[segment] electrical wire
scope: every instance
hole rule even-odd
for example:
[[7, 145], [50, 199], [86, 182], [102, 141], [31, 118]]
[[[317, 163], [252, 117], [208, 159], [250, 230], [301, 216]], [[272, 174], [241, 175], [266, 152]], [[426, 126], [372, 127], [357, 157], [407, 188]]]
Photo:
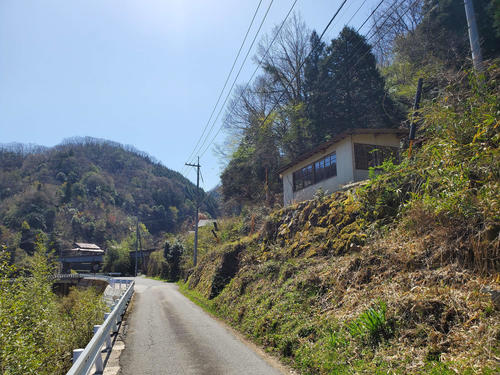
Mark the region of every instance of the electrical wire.
[[[274, 42], [280, 33], [287, 20], [294, 8], [298, 0], [295, 0], [281, 24], [274, 36], [260, 61], [258, 63], [246, 85], [244, 89], [241, 91], [240, 95], [236, 100], [236, 101], [240, 99], [249, 87], [255, 75], [258, 71], [262, 64], [265, 58], [268, 54]], [[202, 154], [203, 156], [207, 150], [214, 140], [220, 131], [220, 127], [215, 137], [213, 137], [207, 148], [206, 147]], [[224, 107], [221, 107], [221, 109], [216, 117], [215, 122], [217, 121], [221, 114]], [[235, 107], [234, 107], [228, 112], [231, 114]], [[229, 95], [226, 98], [225, 102], [227, 102]]]
[[[360, 47], [363, 41], [359, 41], [355, 47], [354, 47], [350, 57], [347, 63], [350, 71], [356, 67], [359, 63], [367, 54], [371, 52], [371, 48], [367, 49], [367, 51], [359, 58], [358, 58], [355, 63], [353, 59], [357, 51], [358, 53], [358, 47]], [[395, 6], [398, 0], [395, 0], [393, 4], [383, 13], [387, 16], [384, 21], [379, 27], [379, 28], [383, 27], [396, 10]], [[396, 22], [402, 19], [415, 3], [420, 0], [415, 0], [399, 17]], [[376, 34], [374, 33], [368, 37], [369, 34], [375, 25], [373, 25], [365, 36], [365, 40], [367, 44]], [[382, 39], [390, 30], [388, 30], [378, 38], [374, 45], [378, 44]], [[392, 12], [388, 13], [392, 8]], [[399, 5], [404, 1], [402, 0]]]
[[[415, 0], [406, 10], [406, 11], [401, 14], [396, 21], [397, 22], [399, 22], [406, 14], [417, 1], [419, 1], [420, 0]], [[365, 56], [370, 52], [371, 52], [371, 49], [367, 49], [369, 50], [364, 53], [352, 67], [351, 69], [354, 69]], [[388, 31], [379, 37], [377, 41], [373, 44], [375, 45], [379, 43], [382, 39], [389, 31], [388, 29]], [[371, 36], [373, 37], [375, 34]]]
[[[224, 108], [226, 102], [244, 66], [249, 55], [262, 27], [266, 19], [274, 0], [271, 0], [267, 9], [258, 28], [245, 56], [229, 90], [225, 100], [221, 107]], [[216, 121], [214, 121], [211, 126], [207, 135], [202, 143], [199, 148], [200, 151], [205, 144], [206, 140], [207, 140], [209, 135], [212, 131], [215, 125]], [[192, 154], [196, 154], [196, 149], [195, 149]]]
[[258, 12], [262, 3], [262, 0], [260, 0], [255, 10], [249, 26], [248, 27], [243, 40], [240, 46], [236, 56], [229, 72], [220, 93], [208, 120], [204, 127], [203, 131], [196, 144], [192, 152], [187, 159], [189, 160], [192, 156], [198, 146], [206, 131], [214, 114], [222, 96], [232, 73], [246, 41], [254, 22]]
[[[291, 82], [298, 77], [300, 73], [303, 66], [309, 57], [319, 45], [319, 43], [334, 20], [347, 1], [348, 0], [343, 0], [343, 1], [334, 14], [328, 23], [323, 30], [319, 37], [318, 42], [311, 50], [304, 60], [299, 66], [296, 73], [288, 84], [287, 86], [290, 86]], [[281, 99], [285, 93], [284, 90], [269, 113], [266, 116], [260, 125], [262, 126], [268, 119], [270, 115], [274, 110]], [[201, 154], [200, 156], [203, 156], [215, 139], [219, 133], [223, 126], [221, 125], [209, 144], [207, 146]]]
[[355, 16], [360, 10], [366, 2], [368, 0], [364, 0], [357, 10], [356, 11], [347, 22], [346, 25], [348, 25], [352, 20]]
[[[323, 31], [319, 38], [320, 41], [346, 2], [348, 0], [345, 0], [341, 5]], [[395, 0], [389, 8], [383, 13], [388, 16], [386, 18], [380, 27], [382, 27], [387, 22], [389, 18], [395, 11], [394, 7], [398, 0]], [[358, 27], [357, 32], [359, 32], [382, 4], [385, 0], [381, 0], [378, 4], [362, 24]], [[259, 64], [255, 70], [245, 88], [240, 95], [240, 98], [246, 90], [269, 50], [269, 47], [264, 56], [259, 63]], [[203, 156], [222, 129], [222, 124], [216, 133], [200, 155]], [[268, 119], [270, 115], [274, 110], [285, 93], [283, 92], [278, 99], [276, 103], [262, 122], [263, 125]], [[415, 0], [399, 18], [396, 22], [403, 18], [411, 8], [418, 0]], [[367, 42], [375, 36], [375, 33], [368, 37], [374, 27], [373, 25], [367, 33], [365, 37]], [[308, 57], [318, 46], [314, 46], [309, 54], [299, 68], [297, 72], [299, 73]], [[349, 23], [359, 11], [365, 3], [367, 1], [365, 0], [363, 2], [357, 10], [351, 17], [348, 22]], [[358, 59], [352, 67], [352, 69], [359, 64], [359, 63], [370, 50], [369, 50]], [[374, 44], [377, 44], [388, 32], [380, 36]], [[288, 85], [298, 76], [298, 74], [296, 74], [292, 79]], [[219, 111], [215, 121], [219, 118], [221, 111]], [[387, 15], [391, 9], [393, 9], [390, 15]], [[273, 41], [277, 38], [278, 33], [277, 32]], [[227, 97], [224, 102], [225, 103], [227, 101]], [[281, 26], [282, 28], [284, 21]]]

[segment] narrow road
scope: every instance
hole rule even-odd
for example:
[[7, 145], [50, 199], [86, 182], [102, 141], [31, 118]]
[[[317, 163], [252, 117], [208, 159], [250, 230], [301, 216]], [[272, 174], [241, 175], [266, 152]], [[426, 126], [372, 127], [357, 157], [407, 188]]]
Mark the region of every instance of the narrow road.
[[280, 370], [276, 369], [222, 324], [211, 317], [179, 292], [177, 285], [143, 278], [136, 278], [135, 296], [128, 320], [128, 329], [125, 340], [125, 348], [120, 357], [121, 375], [197, 374], [210, 375], [237, 374], [264, 375], [283, 374]]

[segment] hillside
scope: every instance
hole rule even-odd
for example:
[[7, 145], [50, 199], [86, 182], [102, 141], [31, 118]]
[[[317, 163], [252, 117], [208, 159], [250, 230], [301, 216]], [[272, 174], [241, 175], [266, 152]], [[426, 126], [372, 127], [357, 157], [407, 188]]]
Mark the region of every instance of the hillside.
[[478, 84], [474, 77], [461, 73], [433, 100], [422, 107], [421, 137], [411, 156], [406, 152], [400, 165], [384, 164], [383, 171], [357, 189], [327, 195], [320, 192], [315, 199], [274, 211], [260, 219], [243, 215], [236, 219], [221, 222], [218, 244], [208, 233], [201, 232], [202, 248], [206, 253], [183, 287], [187, 294], [304, 374], [388, 374], [494, 374], [500, 369], [500, 233], [500, 151], [498, 73], [492, 67], [487, 85]]
[[[58, 250], [69, 247], [74, 240], [96, 243], [104, 248], [109, 241], [120, 241], [133, 233], [136, 215], [152, 236], [151, 242], [166, 232], [176, 232], [194, 216], [196, 187], [179, 173], [167, 168], [144, 153], [118, 143], [86, 137], [68, 140], [50, 149], [38, 146], [8, 145], [0, 146], [0, 242], [21, 259], [25, 253], [32, 254], [38, 237], [50, 249]], [[209, 197], [203, 202], [202, 211], [212, 216], [217, 216], [216, 203]]]

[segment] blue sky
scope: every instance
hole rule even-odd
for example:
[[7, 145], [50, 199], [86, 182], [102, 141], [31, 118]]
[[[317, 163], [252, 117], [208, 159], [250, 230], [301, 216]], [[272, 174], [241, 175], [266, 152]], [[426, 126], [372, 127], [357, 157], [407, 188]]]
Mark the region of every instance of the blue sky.
[[[0, 0], [0, 143], [19, 142], [52, 146], [71, 136], [94, 136], [132, 145], [158, 159], [169, 168], [181, 171], [208, 119], [257, 5], [259, 0], [30, 0]], [[342, 1], [338, 0], [299, 0], [295, 8], [311, 29], [322, 30]], [[326, 36], [326, 40], [333, 38], [361, 4], [365, 3], [350, 25], [359, 26], [379, 1], [373, 0], [349, 0]], [[200, 161], [204, 180], [202, 187], [208, 190], [218, 183], [221, 165], [216, 155], [209, 149]], [[269, 33], [285, 16], [294, 0], [275, 0], [260, 33]], [[238, 81], [244, 84], [256, 67], [249, 58]], [[270, 0], [264, 0], [246, 46], [248, 46]], [[187, 178], [196, 181], [194, 170], [187, 172]], [[221, 132], [216, 142], [221, 142], [224, 136]], [[362, 31], [368, 31], [369, 22]]]

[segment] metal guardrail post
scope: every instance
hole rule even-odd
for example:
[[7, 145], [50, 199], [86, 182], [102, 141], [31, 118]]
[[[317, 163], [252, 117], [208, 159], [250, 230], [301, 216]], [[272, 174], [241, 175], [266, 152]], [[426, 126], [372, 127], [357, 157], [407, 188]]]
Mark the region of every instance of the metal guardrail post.
[[84, 350], [85, 349], [74, 349], [73, 352], [73, 360], [72, 358], [73, 364], [77, 361], [77, 360]]
[[[112, 328], [112, 332], [114, 333], [118, 332], [118, 319], [115, 315], [113, 318]], [[112, 302], [114, 303], [111, 306], [111, 311], [115, 311], [114, 310], [116, 306], [116, 302]], [[107, 316], [108, 314], [105, 314], [105, 318]]]
[[[95, 360], [96, 373], [97, 372], [102, 373], [104, 369], [104, 367], [101, 352], [101, 348], [100, 346]], [[96, 325], [93, 327], [94, 335], [96, 335], [101, 327], [101, 325]]]
[[[109, 330], [108, 331], [106, 335], [106, 351], [110, 352], [112, 348], [111, 338], [111, 334]], [[104, 316], [105, 322], [111, 314], [109, 313], [105, 313]], [[113, 323], [111, 326], [111, 331], [113, 331], [114, 327]]]
[[110, 332], [117, 332], [117, 322], [121, 320], [124, 312], [134, 292], [134, 281], [119, 280], [124, 282], [126, 288], [124, 293], [120, 297], [119, 301], [114, 304], [110, 313], [106, 314], [106, 318], [102, 325], [94, 326], [94, 335], [90, 341], [84, 349], [77, 349], [73, 351], [73, 365], [66, 375], [88, 375], [95, 364], [96, 371], [102, 373], [103, 371], [102, 348], [106, 343], [106, 349], [111, 349], [111, 341]]

